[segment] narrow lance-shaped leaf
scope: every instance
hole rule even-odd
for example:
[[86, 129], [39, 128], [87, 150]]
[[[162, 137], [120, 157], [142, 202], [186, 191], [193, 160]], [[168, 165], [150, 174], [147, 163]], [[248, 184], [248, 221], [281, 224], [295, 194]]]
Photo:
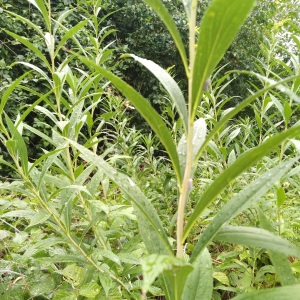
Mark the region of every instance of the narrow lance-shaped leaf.
[[174, 41], [181, 56], [183, 64], [185, 68], [186, 74], [189, 74], [187, 58], [185, 48], [182, 39], [178, 30], [172, 17], [161, 1], [162, 0], [144, 0], [157, 14], [161, 19], [164, 23], [171, 35]]
[[251, 149], [242, 155], [225, 170], [221, 175], [217, 177], [204, 193], [197, 203], [194, 210], [189, 218], [188, 222], [186, 226], [184, 234], [183, 239], [185, 239], [193, 226], [197, 221], [201, 214], [207, 206], [209, 204], [214, 201], [215, 198], [238, 176], [244, 171], [257, 162], [273, 149], [281, 143], [288, 138], [292, 138], [300, 134], [300, 125], [291, 128], [283, 132], [271, 137], [262, 144], [255, 148]]
[[51, 68], [47, 59], [37, 47], [35, 46], [29, 41], [26, 38], [22, 37], [21, 36], [9, 31], [4, 29], [5, 32], [14, 38], [19, 42], [23, 44], [33, 52], [36, 56], [42, 60], [49, 70], [51, 69]]
[[268, 171], [252, 182], [237, 194], [227, 203], [222, 208], [217, 214], [204, 231], [201, 235], [194, 249], [193, 253], [191, 257], [191, 262], [200, 254], [204, 247], [208, 244], [221, 228], [224, 224], [255, 203], [259, 201], [261, 197], [285, 174], [290, 170], [293, 165], [299, 158], [293, 158], [272, 169]]
[[174, 102], [180, 116], [182, 119], [186, 134], [187, 133], [188, 123], [188, 114], [185, 100], [181, 90], [174, 79], [170, 76], [168, 72], [154, 62], [150, 60], [144, 59], [132, 54], [126, 54], [122, 57], [126, 57], [130, 56], [142, 64], [157, 78], [167, 91]]
[[80, 22], [73, 27], [67, 31], [60, 41], [56, 47], [56, 49], [54, 53], [54, 57], [56, 57], [59, 51], [64, 44], [65, 46], [66, 41], [72, 37], [76, 35], [76, 34], [80, 29], [84, 27], [89, 20], [90, 19], [86, 19], [86, 20]]
[[246, 245], [246, 246], [264, 248], [276, 252], [284, 254], [282, 255], [300, 257], [300, 249], [291, 243], [287, 240], [268, 231], [263, 229], [257, 228], [238, 226], [226, 226], [215, 236], [214, 240], [219, 241], [237, 244]]
[[203, 88], [204, 82], [208, 79], [219, 62], [243, 23], [251, 9], [255, 1], [256, 0], [249, 0], [245, 1], [237, 0], [232, 0], [229, 5], [227, 0], [214, 0], [206, 11], [201, 24], [193, 72], [192, 95], [193, 102], [192, 109], [194, 116], [200, 99]]
[[164, 122], [160, 116], [144, 97], [138, 93], [135, 89], [130, 86], [111, 72], [99, 66], [90, 60], [79, 55], [79, 59], [88, 66], [93, 67], [105, 77], [113, 83], [132, 103], [145, 119], [159, 138], [161, 142], [164, 146], [170, 158], [173, 165], [174, 170], [176, 174], [178, 183], [181, 183], [181, 176], [179, 160], [175, 143], [169, 130]]
[[294, 285], [282, 287], [273, 288], [249, 293], [241, 294], [231, 299], [234, 300], [267, 300], [271, 299], [290, 300], [297, 300], [299, 299], [300, 289], [300, 285], [298, 284], [299, 285]]
[[141, 191], [129, 177], [117, 171], [99, 156], [75, 142], [67, 139], [70, 144], [80, 151], [80, 156], [86, 161], [98, 167], [105, 173], [107, 177], [118, 185], [124, 194], [128, 195], [132, 200], [136, 213], [140, 229], [141, 235], [149, 253], [156, 253], [173, 255], [173, 252], [164, 229], [162, 225], [159, 217], [149, 200], [144, 195]]
[[[204, 149], [212, 139], [224, 126], [227, 122], [241, 111], [250, 104], [256, 100], [260, 96], [264, 94], [264, 93], [273, 89], [278, 85], [279, 85], [295, 80], [296, 78], [300, 78], [299, 76], [291, 76], [275, 83], [265, 88], [260, 90], [243, 101], [233, 109], [226, 114], [216, 125], [210, 132], [199, 150], [196, 156], [195, 162], [197, 162], [200, 157], [202, 152]], [[249, 74], [249, 72], [246, 73]]]
[[[293, 274], [290, 263], [286, 255], [273, 251], [269, 251], [269, 255], [272, 263], [275, 268], [276, 271], [281, 283], [281, 285], [285, 285], [285, 286], [297, 283], [296, 280], [295, 276]], [[271, 223], [264, 214], [260, 208], [257, 208], [260, 225], [260, 227], [267, 230], [274, 233], [274, 229]]]
[[5, 119], [8, 126], [10, 132], [12, 136], [12, 140], [10, 140], [15, 142], [12, 150], [13, 150], [15, 156], [20, 160], [23, 172], [26, 176], [28, 173], [28, 154], [26, 145], [21, 135], [16, 128], [11, 120], [8, 116], [9, 115], [5, 114]]
[[191, 21], [192, 9], [192, 1], [194, 0], [182, 0], [182, 2], [184, 6], [189, 23]]
[[30, 72], [28, 72], [24, 74], [11, 83], [5, 91], [2, 96], [0, 106], [0, 117], [1, 117], [5, 106], [11, 94], [21, 82], [29, 73]]
[[51, 28], [50, 17], [48, 11], [45, 5], [43, 0], [28, 0], [28, 2], [29, 2], [35, 6], [41, 13], [46, 24], [48, 32]]

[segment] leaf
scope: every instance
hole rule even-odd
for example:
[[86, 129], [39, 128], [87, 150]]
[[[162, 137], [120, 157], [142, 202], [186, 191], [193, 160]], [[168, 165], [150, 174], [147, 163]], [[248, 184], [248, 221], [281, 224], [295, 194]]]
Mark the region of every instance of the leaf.
[[247, 186], [232, 198], [222, 208], [216, 215], [201, 235], [194, 249], [193, 253], [191, 257], [191, 262], [195, 259], [203, 249], [212, 239], [217, 233], [225, 223], [229, 221], [243, 211], [259, 201], [264, 194], [285, 174], [291, 169], [293, 165], [299, 158], [293, 158], [270, 170], [269, 170]]
[[277, 207], [279, 207], [284, 203], [286, 199], [286, 195], [283, 187], [281, 185], [277, 190], [276, 194], [277, 196]]
[[99, 66], [90, 60], [85, 58], [86, 57], [79, 56], [79, 59], [89, 67], [93, 66], [94, 68], [109, 80], [118, 88], [120, 92], [124, 94], [126, 98], [131, 101], [134, 106], [141, 114], [157, 135], [164, 146], [170, 158], [177, 177], [178, 182], [181, 183], [181, 176], [179, 160], [177, 152], [175, 143], [170, 132], [165, 123], [160, 116], [155, 110], [142, 95], [140, 95], [137, 91], [127, 84], [122, 80], [106, 69]]
[[71, 281], [73, 285], [78, 286], [82, 283], [83, 280], [85, 275], [85, 269], [74, 264], [71, 265], [69, 265], [60, 272], [62, 275]]
[[19, 61], [21, 62], [17, 62], [13, 64], [18, 64], [16, 63], [22, 64], [34, 70], [40, 74], [44, 79], [46, 79], [49, 84], [52, 85], [51, 79], [48, 76], [43, 70], [36, 66], [32, 64], [25, 62], [23, 62]]
[[257, 228], [237, 226], [227, 226], [223, 227], [215, 237], [214, 240], [219, 241], [238, 244], [246, 245], [252, 247], [258, 247], [280, 253], [287, 256], [291, 256], [300, 257], [300, 249], [283, 238], [263, 229]]
[[214, 272], [213, 274], [213, 278], [217, 280], [223, 284], [228, 286], [230, 285], [229, 280], [227, 276], [224, 272]]
[[149, 253], [172, 254], [173, 252], [160, 219], [158, 215], [150, 202], [132, 180], [127, 176], [117, 171], [99, 156], [75, 142], [67, 139], [70, 144], [80, 151], [80, 156], [86, 161], [99, 168], [107, 177], [118, 185], [124, 194], [128, 195], [132, 200], [137, 217], [141, 235]]
[[194, 116], [198, 106], [205, 81], [210, 77], [213, 71], [221, 59], [249, 13], [255, 1], [256, 0], [239, 1], [241, 0], [232, 0], [229, 5], [227, 0], [213, 0], [205, 13], [205, 14], [201, 23], [196, 54], [195, 59], [195, 63], [193, 68], [192, 97], [193, 100], [192, 109]]
[[28, 0], [28, 2], [29, 2], [35, 6], [41, 13], [46, 24], [48, 32], [51, 28], [50, 17], [48, 11], [45, 5], [43, 0]]
[[[286, 255], [273, 251], [269, 251], [269, 254], [270, 258], [282, 285], [289, 285], [294, 284], [296, 283], [296, 279], [293, 274], [290, 263]], [[261, 209], [257, 208], [260, 225], [260, 227], [267, 230], [271, 232], [274, 232], [273, 226], [263, 213]]]
[[11, 94], [21, 82], [29, 73], [30, 72], [28, 72], [24, 74], [11, 83], [5, 91], [2, 96], [0, 106], [0, 119], [2, 116], [2, 114], [6, 104]]
[[182, 260], [172, 256], [152, 254], [143, 258], [141, 263], [143, 272], [143, 285], [142, 289], [144, 293], [148, 293], [147, 292], [154, 281], [160, 274], [164, 273], [168, 280], [171, 287], [170, 291], [174, 293], [170, 299], [181, 299], [181, 295], [188, 275], [193, 269], [193, 267]]
[[79, 293], [80, 295], [85, 297], [94, 299], [100, 292], [101, 288], [100, 287], [97, 283], [86, 283], [88, 284], [84, 284], [79, 290]]
[[43, 55], [41, 51], [30, 42], [26, 39], [14, 33], [4, 29], [5, 32], [23, 44], [28, 48], [39, 58], [43, 61], [50, 71], [51, 68], [46, 57]]
[[286, 139], [294, 137], [300, 134], [300, 125], [298, 125], [286, 130], [286, 131], [273, 136], [268, 139], [263, 143], [256, 147], [251, 149], [242, 155], [225, 170], [222, 174], [218, 176], [203, 194], [201, 198], [198, 201], [192, 213], [189, 218], [188, 222], [185, 229], [183, 239], [187, 237], [189, 232], [208, 204], [212, 202], [223, 190], [226, 187], [238, 176], [244, 171], [248, 169], [252, 165], [256, 163], [274, 148]]
[[13, 154], [16, 158], [20, 160], [23, 172], [26, 176], [28, 173], [28, 154], [26, 145], [21, 135], [8, 116], [8, 115], [5, 114], [6, 123], [7, 123], [10, 132], [12, 136], [12, 140], [11, 140], [6, 143], [11, 142], [15, 142], [12, 144], [13, 143], [9, 144], [12, 146]]
[[[236, 115], [259, 97], [268, 91], [273, 89], [277, 87], [275, 86], [281, 85], [290, 81], [294, 80], [299, 76], [292, 76], [287, 78], [286, 78], [277, 82], [274, 82], [267, 87], [263, 89], [260, 90], [243, 101], [234, 108], [226, 113], [222, 118], [214, 127], [209, 133], [203, 144], [199, 150], [197, 154], [196, 158], [197, 162], [206, 146], [210, 143], [212, 139], [219, 131], [223, 129], [225, 124]], [[250, 74], [254, 74], [250, 72], [246, 72], [246, 74]]]
[[194, 0], [182, 0], [182, 2], [184, 6], [189, 23], [191, 21], [192, 9], [192, 1]]
[[164, 23], [172, 37], [180, 54], [183, 64], [185, 68], [186, 74], [189, 74], [187, 58], [184, 45], [182, 39], [178, 30], [172, 17], [169, 13], [168, 11], [160, 0], [144, 0], [156, 13], [161, 19]]
[[293, 285], [289, 286], [274, 288], [263, 290], [258, 291], [250, 293], [242, 294], [231, 299], [233, 300], [266, 300], [270, 299], [291, 300], [297, 300], [299, 299], [300, 289], [300, 285]]
[[182, 298], [182, 300], [199, 299], [211, 299], [212, 295], [213, 287], [213, 270], [211, 257], [209, 251], [205, 247], [201, 254], [193, 264], [194, 270], [190, 273], [186, 282]]
[[154, 62], [150, 60], [144, 59], [132, 54], [127, 54], [122, 56], [125, 57], [129, 56], [133, 58], [137, 61], [144, 65], [147, 69], [151, 71], [153, 75], [157, 78], [167, 91], [171, 97], [179, 113], [179, 114], [183, 121], [185, 131], [187, 134], [188, 122], [188, 114], [185, 100], [181, 90], [174, 79], [170, 76], [168, 72]]
[[47, 212], [42, 210], [42, 211], [37, 212], [32, 218], [31, 217], [30, 224], [26, 227], [26, 231], [27, 230], [32, 227], [36, 225], [44, 223], [48, 218], [49, 220], [50, 214]]
[[86, 25], [89, 20], [90, 19], [87, 19], [80, 22], [73, 27], [70, 28], [61, 39], [57, 46], [56, 45], [56, 49], [54, 53], [54, 57], [56, 57], [58, 53], [62, 46], [64, 46], [67, 40], [71, 38], [76, 35], [77, 32]]

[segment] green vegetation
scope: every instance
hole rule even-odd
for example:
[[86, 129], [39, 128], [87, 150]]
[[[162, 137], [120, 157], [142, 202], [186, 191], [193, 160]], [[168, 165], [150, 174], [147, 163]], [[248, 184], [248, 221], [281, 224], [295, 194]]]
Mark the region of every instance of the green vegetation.
[[[291, 22], [296, 13], [290, 3], [271, 1], [269, 15], [273, 22], [261, 21], [262, 2], [234, 0], [210, 0], [200, 4], [195, 0], [171, 1], [164, 0], [126, 1], [125, 15], [137, 14], [145, 39], [118, 30], [120, 1], [53, 1], [39, 0], [21, 1], [14, 7], [4, 0], [1, 9], [3, 28], [1, 35], [4, 41], [0, 53], [6, 58], [1, 60], [0, 117], [1, 162], [0, 205], [0, 291], [1, 299], [183, 299], [298, 299], [300, 288], [299, 203], [300, 101], [299, 24]], [[239, 43], [253, 24], [263, 24], [263, 29], [247, 56]], [[137, 45], [137, 53], [127, 54], [128, 40]], [[246, 57], [245, 68], [240, 66], [237, 56]], [[140, 71], [142, 75], [139, 80], [132, 80]], [[162, 34], [161, 43], [157, 45], [158, 33]], [[238, 70], [233, 70], [238, 60]]]

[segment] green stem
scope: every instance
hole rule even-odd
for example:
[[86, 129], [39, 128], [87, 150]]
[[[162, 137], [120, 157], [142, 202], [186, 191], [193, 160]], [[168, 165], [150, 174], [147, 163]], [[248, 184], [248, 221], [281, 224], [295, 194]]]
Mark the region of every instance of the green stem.
[[189, 112], [188, 129], [186, 140], [187, 140], [187, 152], [185, 170], [181, 189], [180, 190], [180, 194], [178, 207], [177, 226], [177, 257], [182, 259], [183, 255], [183, 242], [184, 218], [185, 206], [187, 202], [190, 188], [192, 183], [192, 176], [193, 154], [193, 133], [194, 121], [192, 115], [192, 86], [193, 80], [192, 75], [194, 66], [195, 56], [195, 49], [196, 27], [197, 5], [197, 0], [193, 0], [192, 5], [192, 9], [190, 22], [189, 27], [189, 73], [187, 74], [189, 91], [188, 98], [188, 110]]

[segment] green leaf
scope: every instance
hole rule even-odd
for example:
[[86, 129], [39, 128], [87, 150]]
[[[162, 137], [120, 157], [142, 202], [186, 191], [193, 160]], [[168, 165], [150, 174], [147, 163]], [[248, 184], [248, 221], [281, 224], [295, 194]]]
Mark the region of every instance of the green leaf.
[[225, 170], [222, 174], [217, 177], [204, 193], [197, 203], [194, 210], [189, 218], [188, 222], [186, 226], [183, 238], [185, 240], [189, 232], [208, 204], [212, 202], [223, 190], [226, 187], [238, 176], [244, 171], [248, 169], [252, 165], [256, 163], [274, 148], [288, 138], [292, 138], [300, 134], [300, 125], [291, 128], [285, 131], [273, 136], [268, 139], [263, 143], [256, 147], [251, 149], [242, 155]]
[[0, 119], [2, 116], [2, 114], [5, 106], [11, 94], [21, 82], [29, 73], [30, 72], [28, 72], [24, 74], [11, 83], [5, 91], [2, 96], [0, 106]]
[[169, 13], [168, 11], [160, 0], [144, 0], [156, 13], [161, 19], [164, 23], [171, 35], [174, 41], [182, 59], [183, 64], [185, 68], [186, 74], [189, 74], [187, 58], [184, 45], [182, 41], [182, 39], [178, 30], [172, 17]]
[[[288, 82], [294, 80], [299, 77], [297, 76], [292, 76], [287, 78], [286, 78], [277, 82], [274, 82], [267, 87], [263, 89], [260, 90], [243, 101], [238, 105], [234, 108], [228, 112], [222, 118], [214, 127], [209, 133], [206, 139], [201, 147], [198, 152], [196, 157], [196, 161], [198, 161], [202, 153], [205, 148], [211, 141], [214, 136], [225, 127], [223, 126], [236, 115], [259, 97], [268, 91], [271, 90]], [[247, 72], [246, 73], [247, 75], [252, 74], [253, 76], [253, 73]]]
[[277, 196], [277, 206], [279, 207], [284, 203], [286, 199], [286, 195], [283, 187], [281, 185], [277, 190], [276, 194]]
[[269, 170], [247, 186], [232, 198], [229, 202], [225, 204], [222, 208], [216, 215], [201, 235], [194, 249], [193, 253], [191, 257], [191, 262], [195, 259], [203, 249], [212, 239], [215, 235], [221, 229], [222, 225], [229, 221], [243, 211], [259, 201], [262, 196], [285, 174], [291, 169], [293, 165], [299, 158], [293, 158], [270, 170]]
[[44, 79], [46, 79], [49, 84], [52, 85], [52, 81], [51, 80], [45, 72], [40, 68], [32, 64], [25, 62], [20, 62], [22, 61], [15, 63], [13, 64], [22, 64], [34, 70], [40, 74]]
[[51, 69], [51, 68], [46, 57], [43, 55], [41, 51], [30, 42], [26, 39], [14, 33], [4, 29], [5, 32], [23, 44], [28, 48], [39, 58], [43, 61], [49, 70]]
[[86, 283], [88, 284], [84, 284], [79, 290], [79, 293], [80, 295], [85, 297], [94, 299], [100, 292], [101, 288], [100, 287], [97, 283]]
[[60, 272], [63, 276], [70, 280], [74, 286], [77, 286], [81, 284], [83, 280], [85, 275], [85, 269], [74, 264], [71, 265], [68, 265], [67, 267]]
[[194, 270], [190, 273], [186, 282], [182, 298], [182, 300], [199, 299], [211, 299], [212, 295], [213, 287], [213, 270], [211, 257], [209, 251], [205, 247], [201, 254], [193, 264]]
[[30, 228], [39, 224], [40, 224], [44, 223], [48, 218], [49, 220], [50, 214], [46, 211], [43, 210], [38, 212], [31, 218], [30, 223], [26, 228], [26, 230], [30, 229]]
[[29, 2], [35, 6], [41, 13], [46, 24], [48, 32], [51, 28], [50, 17], [50, 16], [46, 7], [43, 0], [28, 0], [28, 2]]
[[64, 46], [67, 40], [71, 38], [76, 35], [77, 32], [86, 25], [89, 20], [90, 19], [87, 19], [80, 22], [73, 27], [70, 28], [61, 39], [57, 46], [56, 45], [56, 49], [54, 53], [54, 57], [56, 57], [58, 53], [62, 46]]
[[300, 257], [300, 249], [283, 238], [263, 229], [257, 228], [237, 226], [227, 226], [223, 227], [215, 237], [214, 240], [219, 241], [225, 242], [246, 245], [252, 247], [266, 248], [265, 249], [280, 253], [287, 256], [291, 256]]
[[69, 143], [79, 150], [81, 157], [86, 161], [99, 168], [107, 177], [118, 185], [124, 194], [128, 195], [132, 200], [137, 217], [141, 235], [149, 253], [172, 254], [173, 252], [160, 219], [158, 215], [150, 202], [132, 180], [127, 176], [117, 171], [99, 156], [74, 141], [68, 140]]
[[[294, 284], [296, 283], [296, 279], [293, 274], [290, 263], [286, 255], [273, 251], [269, 251], [269, 254], [270, 258], [282, 285], [289, 285]], [[258, 214], [260, 225], [262, 228], [267, 230], [271, 232], [274, 232], [273, 226], [262, 211], [262, 210], [258, 208]]]
[[194, 67], [193, 70], [192, 97], [193, 101], [192, 110], [194, 115], [196, 114], [197, 106], [198, 106], [205, 81], [210, 77], [213, 71], [221, 59], [249, 13], [255, 1], [256, 0], [239, 1], [241, 0], [232, 0], [229, 5], [227, 0], [216, 0], [212, 1], [203, 18], [200, 29]]
[[191, 21], [192, 11], [192, 1], [194, 0], [182, 0], [182, 2], [184, 6], [189, 23]]
[[162, 272], [171, 287], [170, 291], [174, 295], [170, 295], [169, 299], [181, 299], [181, 295], [183, 291], [185, 283], [189, 273], [193, 270], [193, 267], [182, 260], [172, 256], [152, 254], [142, 259], [143, 281], [143, 286], [142, 288], [144, 293], [148, 293], [147, 292], [154, 281]]
[[21, 162], [22, 169], [25, 175], [29, 174], [28, 173], [28, 154], [26, 145], [21, 135], [8, 116], [8, 115], [5, 114], [6, 123], [7, 123], [10, 132], [12, 136], [13, 145], [13, 153], [16, 158]]
[[115, 85], [135, 107], [141, 114], [157, 135], [164, 146], [171, 160], [179, 183], [181, 182], [181, 176], [179, 160], [177, 152], [175, 143], [170, 132], [165, 123], [160, 116], [144, 97], [141, 95], [133, 88], [127, 84], [122, 80], [106, 69], [99, 66], [90, 60], [84, 57], [80, 56], [79, 59], [88, 66], [93, 67]]
[[300, 289], [300, 285], [292, 285], [290, 286], [289, 286], [274, 288], [244, 294], [236, 296], [237, 297], [232, 298], [232, 300], [267, 300], [271, 299], [286, 300], [297, 300], [299, 299]]
[[127, 54], [122, 56], [125, 57], [130, 56], [142, 64], [157, 78], [167, 91], [174, 102], [179, 114], [183, 121], [185, 131], [187, 134], [188, 122], [188, 114], [185, 100], [181, 90], [174, 79], [170, 76], [168, 72], [154, 62], [150, 60], [144, 59], [132, 54]]

